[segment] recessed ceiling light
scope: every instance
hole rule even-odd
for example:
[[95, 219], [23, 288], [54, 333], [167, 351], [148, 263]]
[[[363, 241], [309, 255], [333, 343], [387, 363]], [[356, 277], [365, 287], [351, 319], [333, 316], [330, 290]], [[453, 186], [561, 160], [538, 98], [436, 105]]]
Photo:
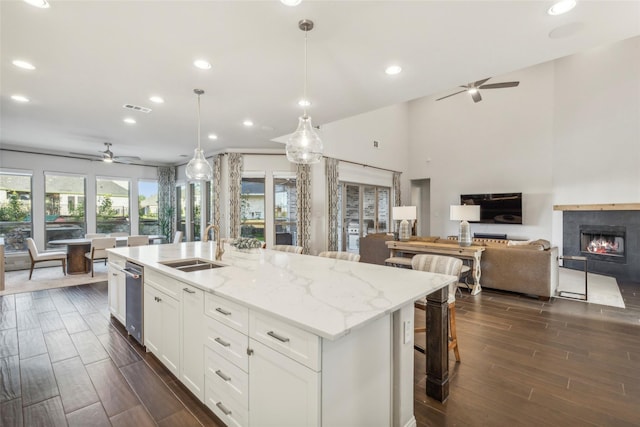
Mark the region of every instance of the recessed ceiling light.
[[218, 138], [218, 136], [216, 134], [210, 133], [208, 136], [209, 139], [213, 140], [217, 140]]
[[158, 96], [152, 96], [148, 99], [152, 102], [160, 104], [160, 103], [164, 103], [164, 99], [162, 97]]
[[31, 70], [35, 70], [36, 67], [32, 64], [26, 61], [20, 60], [15, 60], [11, 63], [15, 66], [24, 69]]
[[127, 118], [123, 119], [124, 122], [128, 124], [135, 124], [136, 122], [136, 120], [132, 118]]
[[243, 123], [244, 126], [248, 127], [252, 127], [254, 125], [253, 121], [249, 120], [244, 120]]
[[549, 8], [547, 13], [550, 15], [560, 15], [565, 13], [573, 9], [576, 5], [576, 0], [561, 0], [553, 5]]
[[22, 95], [12, 95], [11, 97], [14, 101], [21, 102], [25, 103], [30, 101], [29, 98], [26, 97]]
[[395, 75], [399, 74], [402, 70], [402, 69], [400, 66], [396, 65], [391, 65], [385, 69], [385, 73], [389, 75]]
[[302, 107], [307, 107], [311, 106], [311, 102], [308, 100], [306, 99], [302, 99], [298, 101], [298, 105]]
[[33, 6], [40, 8], [49, 8], [50, 6], [47, 0], [22, 0], [25, 2]]
[[202, 59], [198, 59], [193, 62], [193, 65], [198, 68], [206, 70], [212, 68], [212, 65], [207, 61]]
[[302, 0], [280, 0], [282, 4], [289, 6], [296, 6], [300, 4]]

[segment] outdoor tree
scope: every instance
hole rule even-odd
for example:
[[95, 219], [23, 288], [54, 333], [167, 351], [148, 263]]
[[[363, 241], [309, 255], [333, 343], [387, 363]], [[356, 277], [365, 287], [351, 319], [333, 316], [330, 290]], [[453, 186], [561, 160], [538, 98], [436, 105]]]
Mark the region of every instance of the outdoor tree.
[[17, 222], [24, 221], [27, 217], [29, 213], [29, 209], [21, 202], [18, 194], [14, 190], [9, 196], [9, 200], [3, 204], [0, 208], [0, 221], [10, 221]]
[[98, 209], [97, 216], [104, 218], [117, 216], [117, 210], [113, 208], [113, 204], [110, 195], [105, 195], [102, 200]]

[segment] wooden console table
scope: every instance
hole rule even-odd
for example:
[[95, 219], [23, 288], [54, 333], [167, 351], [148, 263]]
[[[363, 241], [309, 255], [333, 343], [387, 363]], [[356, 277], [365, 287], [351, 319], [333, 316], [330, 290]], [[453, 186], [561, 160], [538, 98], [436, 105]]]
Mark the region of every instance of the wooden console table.
[[387, 241], [386, 244], [390, 250], [390, 257], [398, 256], [397, 252], [416, 254], [433, 254], [450, 256], [465, 260], [469, 260], [472, 262], [471, 269], [471, 273], [473, 280], [473, 285], [470, 294], [475, 295], [482, 291], [480, 283], [481, 271], [480, 263], [482, 252], [486, 249], [482, 246], [472, 245], [468, 247], [462, 247], [457, 245], [441, 243], [433, 243], [417, 241], [409, 241], [405, 242], [399, 241]]

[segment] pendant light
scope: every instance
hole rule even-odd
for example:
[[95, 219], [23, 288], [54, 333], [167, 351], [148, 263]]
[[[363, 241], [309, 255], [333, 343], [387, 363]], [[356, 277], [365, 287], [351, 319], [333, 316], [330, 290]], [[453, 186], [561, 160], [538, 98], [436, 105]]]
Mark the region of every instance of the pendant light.
[[201, 89], [194, 89], [194, 93], [197, 95], [198, 101], [198, 118], [197, 147], [195, 150], [194, 156], [187, 165], [186, 170], [186, 175], [188, 179], [193, 181], [200, 180], [211, 181], [213, 173], [212, 168], [208, 161], [205, 159], [203, 151], [200, 145], [200, 97], [205, 91]]
[[[310, 102], [305, 102], [303, 115], [299, 117], [298, 126], [295, 132], [288, 138], [286, 146], [286, 152], [288, 160], [294, 163], [303, 164], [311, 164], [318, 163], [322, 157], [323, 145], [321, 140], [312, 125], [311, 118], [307, 113], [306, 109]], [[305, 32], [304, 79], [304, 100], [308, 101], [307, 96], [307, 35], [308, 31], [312, 30], [314, 25], [312, 21], [307, 19], [299, 21], [298, 25], [300, 29]]]

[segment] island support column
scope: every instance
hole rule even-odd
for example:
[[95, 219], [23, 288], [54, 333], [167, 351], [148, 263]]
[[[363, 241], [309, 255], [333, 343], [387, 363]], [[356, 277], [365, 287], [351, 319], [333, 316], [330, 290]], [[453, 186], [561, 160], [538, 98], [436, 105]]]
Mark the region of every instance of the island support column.
[[441, 402], [445, 402], [449, 395], [448, 356], [448, 285], [443, 288], [428, 295], [427, 296], [426, 318], [427, 322], [427, 331], [426, 338], [427, 342], [426, 361], [427, 378], [426, 385], [426, 395]]

